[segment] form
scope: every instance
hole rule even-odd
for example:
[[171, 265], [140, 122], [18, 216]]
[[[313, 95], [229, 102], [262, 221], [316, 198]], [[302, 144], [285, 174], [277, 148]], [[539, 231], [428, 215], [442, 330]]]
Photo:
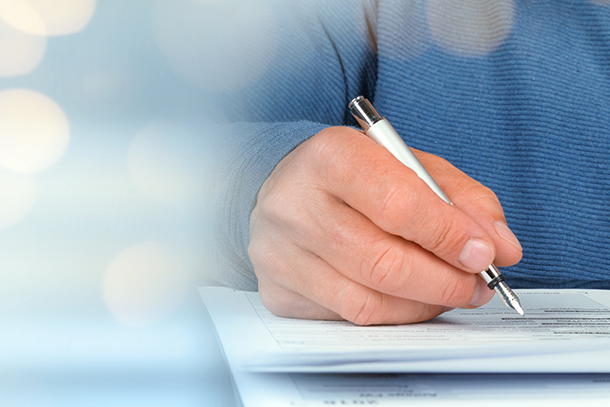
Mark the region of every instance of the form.
[[572, 406], [577, 403], [592, 407], [610, 406], [610, 291], [594, 290], [517, 290], [527, 313], [525, 317], [517, 316], [495, 299], [485, 306], [474, 310], [454, 310], [429, 322], [411, 325], [362, 327], [339, 321], [310, 321], [275, 317], [262, 306], [258, 294], [213, 287], [199, 289], [217, 331], [243, 407], [386, 406], [484, 406], [537, 407], [541, 405]]
[[252, 373], [237, 372], [235, 377], [244, 407], [374, 406], [431, 406], [504, 407], [538, 407], [542, 406], [567, 407], [582, 405], [589, 407], [607, 407], [610, 403], [610, 374], [395, 374], [356, 374]]
[[519, 290], [518, 294], [527, 313], [523, 318], [508, 309], [496, 298], [484, 307], [470, 310], [456, 309], [430, 321], [418, 324], [394, 326], [359, 326], [343, 321], [314, 321], [275, 317], [263, 307], [257, 293], [237, 291], [225, 288], [207, 287], [200, 290], [214, 323], [226, 355], [232, 365], [245, 371], [260, 372], [391, 373], [424, 372], [444, 373], [519, 372], [536, 373], [583, 372], [610, 373], [610, 292], [599, 290]]

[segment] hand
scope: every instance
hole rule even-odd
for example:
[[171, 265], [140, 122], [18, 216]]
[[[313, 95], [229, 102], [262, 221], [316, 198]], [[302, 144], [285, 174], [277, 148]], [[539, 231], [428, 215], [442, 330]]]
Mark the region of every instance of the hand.
[[445, 203], [411, 170], [394, 158], [387, 150], [356, 130], [345, 127], [330, 127], [302, 144], [281, 161], [263, 185], [251, 216], [249, 254], [258, 278], [261, 301], [270, 311], [279, 316], [314, 319], [344, 319], [360, 325], [410, 323], [430, 319], [453, 307], [476, 307], [487, 303], [494, 294], [477, 274], [494, 261], [499, 267], [514, 264], [521, 259], [521, 246], [506, 224], [500, 203], [493, 192], [438, 157], [414, 150], [416, 155], [456, 206]]

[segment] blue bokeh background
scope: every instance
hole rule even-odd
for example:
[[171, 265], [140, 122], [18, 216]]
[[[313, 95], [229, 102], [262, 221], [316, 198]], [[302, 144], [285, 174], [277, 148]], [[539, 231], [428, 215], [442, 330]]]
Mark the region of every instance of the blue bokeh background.
[[[0, 164], [0, 178], [14, 183], [0, 182], [0, 201], [15, 202], [24, 208], [22, 215], [0, 214], [0, 241], [0, 406], [221, 406], [235, 403], [230, 379], [195, 287], [207, 284], [210, 264], [210, 189], [215, 181], [212, 162], [217, 155], [211, 147], [210, 116], [214, 115], [215, 98], [232, 82], [224, 76], [222, 56], [231, 50], [231, 40], [225, 43], [217, 27], [227, 27], [221, 16], [233, 16], [247, 1], [161, 0], [57, 0], [55, 7], [80, 7], [84, 3], [96, 5], [91, 17], [79, 31], [63, 35], [35, 35], [34, 42], [47, 42], [42, 60], [24, 71], [0, 76], [0, 96], [20, 90], [35, 91], [60, 107], [69, 123], [69, 143], [60, 158], [43, 170], [15, 171]], [[13, 5], [45, 3], [33, 0], [0, 0], [0, 38], [12, 29], [6, 13]], [[32, 198], [19, 201], [15, 194], [22, 181], [36, 190]], [[13, 64], [15, 55], [0, 46], [0, 68]], [[15, 134], [0, 134], [0, 148], [10, 148], [10, 137], [20, 137], [17, 129]], [[178, 30], [181, 20], [204, 21]], [[189, 59], [195, 49], [202, 48], [202, 55]], [[201, 72], [202, 80], [189, 73]]]

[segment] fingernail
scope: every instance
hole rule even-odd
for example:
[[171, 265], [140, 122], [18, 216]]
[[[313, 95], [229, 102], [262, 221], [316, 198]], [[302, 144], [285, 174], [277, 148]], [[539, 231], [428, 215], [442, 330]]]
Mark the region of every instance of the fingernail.
[[480, 239], [473, 239], [468, 241], [460, 254], [458, 259], [463, 266], [472, 271], [483, 271], [493, 262], [493, 251], [490, 245]]
[[498, 221], [493, 224], [499, 236], [517, 248], [522, 251], [522, 246], [517, 238], [504, 222]]
[[491, 300], [494, 295], [494, 291], [489, 289], [487, 285], [484, 280], [480, 279], [476, 288], [474, 294], [470, 303], [470, 306], [475, 307], [479, 307], [485, 304]]

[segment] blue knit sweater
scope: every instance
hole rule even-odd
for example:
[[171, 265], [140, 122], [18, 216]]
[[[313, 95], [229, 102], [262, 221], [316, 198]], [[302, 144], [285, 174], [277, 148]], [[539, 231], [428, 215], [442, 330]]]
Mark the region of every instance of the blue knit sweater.
[[278, 2], [270, 32], [275, 40], [257, 52], [269, 52], [271, 62], [262, 76], [244, 88], [222, 97], [230, 108], [225, 112], [233, 123], [226, 134], [221, 178], [227, 181], [217, 194], [220, 212], [217, 233], [219, 261], [215, 277], [219, 282], [243, 289], [256, 289], [256, 279], [246, 252], [248, 241], [248, 219], [260, 186], [277, 163], [297, 145], [329, 125], [355, 125], [346, 109], [350, 99], [361, 94], [371, 99], [382, 115], [386, 116], [409, 145], [443, 157], [470, 176], [488, 186], [499, 196], [509, 225], [523, 244], [523, 261], [503, 270], [510, 284], [516, 287], [610, 287], [610, 6], [591, 0], [427, 0], [342, 0], [316, 2]]

